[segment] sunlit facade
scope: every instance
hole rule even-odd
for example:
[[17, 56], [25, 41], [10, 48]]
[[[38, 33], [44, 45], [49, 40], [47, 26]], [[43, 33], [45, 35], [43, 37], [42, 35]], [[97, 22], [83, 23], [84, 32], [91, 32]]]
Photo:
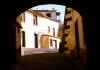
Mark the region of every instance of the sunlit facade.
[[83, 62], [85, 65], [86, 63], [86, 56], [87, 58], [86, 51], [86, 45], [85, 32], [84, 27], [85, 29], [84, 24], [82, 17], [78, 12], [73, 9], [69, 7], [67, 8], [66, 9], [65, 17], [64, 21], [64, 25], [62, 33], [63, 31], [63, 33], [61, 41], [61, 47], [60, 45], [61, 50], [59, 51], [69, 53], [69, 55], [73, 57], [73, 58]]
[[[23, 27], [21, 31], [21, 46], [24, 48], [46, 48], [55, 49], [59, 49], [60, 37], [58, 37], [59, 22], [58, 21], [56, 17], [57, 17], [56, 14], [57, 14], [55, 10], [54, 13], [55, 11], [55, 15], [52, 19], [52, 17], [49, 17], [50, 15], [49, 13], [49, 16], [44, 15], [44, 14], [34, 11], [30, 9], [28, 9], [28, 10], [24, 12], [20, 15], [22, 15], [22, 20], [21, 24], [22, 22], [22, 27]], [[47, 39], [47, 42], [45, 39], [46, 36], [45, 37], [41, 37], [42, 35], [48, 35], [51, 37]], [[51, 41], [52, 40], [51, 46], [49, 45]], [[49, 46], [46, 46], [47, 43]], [[51, 15], [52, 16], [52, 12]], [[54, 18], [55, 17], [55, 20]]]

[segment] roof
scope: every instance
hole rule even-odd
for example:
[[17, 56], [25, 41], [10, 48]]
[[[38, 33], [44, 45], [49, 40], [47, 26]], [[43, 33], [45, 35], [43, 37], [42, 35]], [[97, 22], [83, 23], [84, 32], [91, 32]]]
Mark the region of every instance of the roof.
[[16, 25], [20, 28], [22, 28], [22, 27], [19, 23], [19, 22], [15, 20], [16, 21], [14, 21]]
[[[56, 12], [57, 16], [58, 16], [61, 14], [60, 12], [56, 12], [57, 10], [33, 10], [33, 11], [36, 11], [36, 12]], [[31, 9], [32, 10], [32, 9]]]
[[34, 11], [30, 9], [26, 10], [29, 11], [35, 15], [38, 15], [43, 17], [44, 15], [40, 13]]
[[58, 10], [34, 10], [32, 11], [41, 12], [56, 12]]
[[47, 36], [55, 38], [61, 39], [61, 37], [58, 37], [46, 34], [41, 35], [43, 36]]
[[58, 20], [53, 19], [47, 16], [45, 16], [41, 13], [35, 11], [31, 9], [26, 10], [29, 11], [33, 13], [34, 15], [38, 15], [45, 18], [49, 19], [53, 21], [58, 22]]

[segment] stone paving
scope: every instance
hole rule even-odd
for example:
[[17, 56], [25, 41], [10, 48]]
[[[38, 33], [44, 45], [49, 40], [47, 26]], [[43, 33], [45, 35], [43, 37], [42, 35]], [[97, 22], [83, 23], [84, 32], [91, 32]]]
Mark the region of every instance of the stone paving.
[[[17, 65], [12, 67], [12, 70], [86, 70], [86, 68], [84, 67], [81, 66], [83, 65], [76, 64], [71, 57], [68, 56], [64, 53], [59, 53], [58, 50], [48, 49], [33, 49], [29, 48], [31, 49], [25, 49], [24, 47], [24, 56], [23, 54], [22, 58]], [[36, 53], [37, 52], [39, 53]]]
[[54, 49], [42, 48], [22, 48], [22, 56], [27, 55], [33, 54], [46, 53], [52, 53], [60, 51], [58, 49]]

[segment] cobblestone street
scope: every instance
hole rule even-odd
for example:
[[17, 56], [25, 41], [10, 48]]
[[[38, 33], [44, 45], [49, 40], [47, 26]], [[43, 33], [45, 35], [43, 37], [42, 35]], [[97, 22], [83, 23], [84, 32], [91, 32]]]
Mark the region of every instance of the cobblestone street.
[[42, 48], [22, 48], [22, 54], [23, 56], [26, 55], [35, 54], [39, 53], [37, 54], [42, 53], [50, 53], [59, 52], [59, 50], [58, 49], [54, 49]]
[[[82, 68], [81, 69], [77, 66], [71, 58], [71, 57], [68, 56], [64, 53], [58, 53], [56, 49], [55, 52], [53, 49], [51, 53], [50, 49], [48, 49], [48, 53], [46, 49], [46, 53], [41, 53], [37, 54], [39, 53], [35, 54], [31, 51], [33, 50], [31, 49], [30, 53], [31, 52], [34, 54], [29, 54], [28, 50], [26, 54], [24, 52], [24, 57], [23, 55], [21, 60], [16, 67], [15, 66], [13, 70], [87, 70]], [[41, 49], [42, 52], [44, 49]], [[24, 51], [26, 51], [25, 48]], [[35, 52], [37, 52], [36, 49]], [[38, 49], [37, 50], [40, 52]]]

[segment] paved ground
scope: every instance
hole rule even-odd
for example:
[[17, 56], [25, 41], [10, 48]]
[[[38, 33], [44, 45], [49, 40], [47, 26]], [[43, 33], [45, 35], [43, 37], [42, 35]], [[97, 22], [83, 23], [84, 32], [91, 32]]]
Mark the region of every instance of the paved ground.
[[42, 53], [52, 53], [60, 51], [58, 49], [54, 49], [42, 48], [22, 48], [22, 56], [26, 55], [35, 54], [39, 53], [37, 54]]
[[[36, 54], [33, 52], [32, 52], [32, 48], [31, 51], [29, 51], [31, 53], [34, 53], [29, 55], [28, 51], [27, 52], [25, 55], [25, 52], [23, 57], [22, 55], [22, 58], [20, 62], [19, 62], [17, 66], [14, 67], [13, 65], [14, 68], [11, 70], [87, 70], [85, 68], [80, 65], [75, 64], [75, 63], [72, 59], [72, 58], [68, 56], [64, 53], [58, 53], [56, 49], [56, 52], [52, 50], [52, 53], [51, 50], [48, 50], [48, 54], [46, 50], [46, 53], [42, 53]], [[45, 49], [41, 49], [42, 51]]]

